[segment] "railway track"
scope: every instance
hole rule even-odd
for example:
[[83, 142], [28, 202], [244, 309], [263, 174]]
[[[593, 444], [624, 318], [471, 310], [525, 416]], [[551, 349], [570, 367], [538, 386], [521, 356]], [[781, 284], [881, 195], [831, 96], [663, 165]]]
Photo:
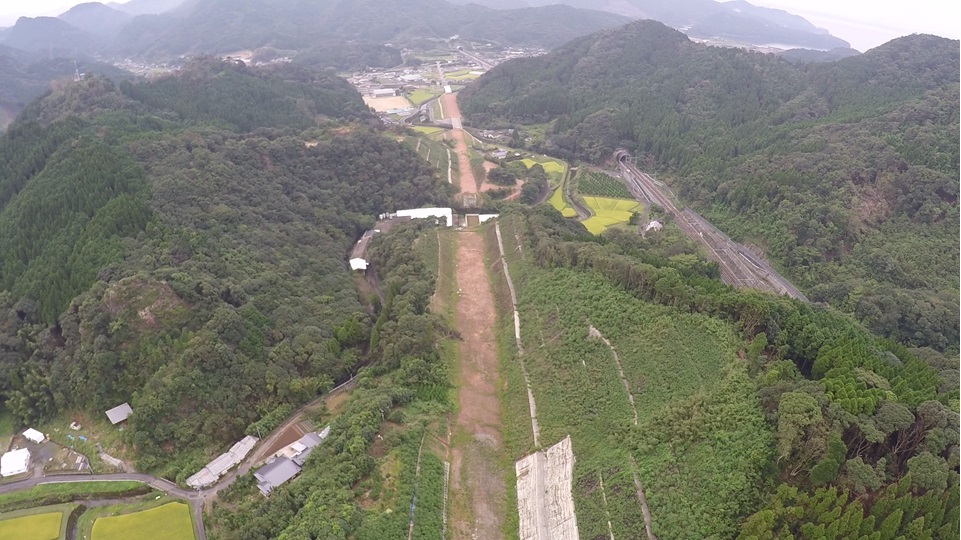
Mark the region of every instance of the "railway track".
[[619, 150], [614, 153], [625, 185], [638, 201], [655, 203], [671, 214], [682, 231], [693, 240], [707, 248], [708, 253], [712, 259], [718, 262], [722, 280], [732, 286], [742, 288], [750, 288], [789, 296], [807, 302], [806, 296], [762, 259], [740, 244], [735, 242], [707, 220], [689, 208], [679, 209], [670, 198], [659, 189], [653, 178], [638, 169], [633, 163], [630, 155], [625, 150]]

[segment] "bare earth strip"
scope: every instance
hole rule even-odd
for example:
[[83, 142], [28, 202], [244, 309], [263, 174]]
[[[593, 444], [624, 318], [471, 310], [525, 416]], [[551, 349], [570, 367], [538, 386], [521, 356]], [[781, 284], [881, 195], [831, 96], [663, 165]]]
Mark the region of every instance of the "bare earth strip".
[[521, 540], [578, 540], [579, 537], [571, 489], [574, 460], [570, 436], [553, 446], [516, 461], [517, 489], [519, 518], [519, 536]]
[[459, 383], [458, 408], [451, 451], [452, 459], [450, 492], [451, 510], [451, 530], [453, 539], [497, 539], [503, 537], [503, 520], [505, 513], [506, 486], [504, 474], [498, 463], [502, 451], [501, 420], [498, 395], [499, 377], [494, 333], [495, 317], [494, 300], [484, 261], [485, 248], [483, 236], [478, 232], [467, 232], [456, 235], [456, 273], [460, 297], [457, 304], [455, 322], [463, 338], [459, 345]]
[[455, 142], [455, 151], [458, 157], [459, 169], [460, 193], [476, 193], [478, 189], [477, 185], [470, 163], [467, 143], [465, 133], [460, 127], [460, 114], [456, 100], [456, 94], [446, 94], [440, 99], [445, 117], [452, 119], [452, 125], [456, 128], [451, 131]]

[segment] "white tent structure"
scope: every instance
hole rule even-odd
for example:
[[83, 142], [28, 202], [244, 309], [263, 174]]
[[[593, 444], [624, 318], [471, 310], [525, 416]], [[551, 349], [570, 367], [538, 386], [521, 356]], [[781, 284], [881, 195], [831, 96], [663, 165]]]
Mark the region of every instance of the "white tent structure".
[[30, 453], [28, 449], [25, 448], [4, 453], [0, 459], [0, 476], [5, 477], [13, 476], [27, 472], [29, 467]]
[[44, 434], [38, 430], [31, 428], [29, 428], [23, 432], [23, 436], [29, 440], [37, 444], [43, 443], [46, 438]]

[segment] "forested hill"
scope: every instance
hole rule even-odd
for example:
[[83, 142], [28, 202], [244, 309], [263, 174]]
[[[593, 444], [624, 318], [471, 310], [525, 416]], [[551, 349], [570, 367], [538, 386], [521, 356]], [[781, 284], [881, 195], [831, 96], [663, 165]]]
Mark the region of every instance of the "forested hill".
[[275, 74], [207, 60], [200, 61], [178, 77], [120, 86], [98, 77], [72, 84], [33, 103], [0, 140], [0, 402], [24, 425], [50, 417], [58, 411], [82, 409], [95, 414], [128, 400], [135, 410], [125, 437], [136, 449], [139, 466], [177, 479], [196, 471], [212, 449], [242, 437], [249, 425], [276, 410], [274, 418], [342, 379], [362, 354], [369, 314], [359, 301], [343, 257], [376, 214], [398, 208], [446, 202], [445, 182], [409, 148], [366, 126], [367, 113], [356, 108], [360, 99], [343, 81], [297, 71]]
[[770, 55], [697, 45], [678, 32], [652, 21], [642, 21], [572, 41], [546, 56], [503, 63], [461, 94], [461, 108], [475, 126], [549, 123], [544, 139], [534, 143], [541, 151], [598, 163], [606, 161], [617, 146], [630, 148], [644, 168], [666, 172], [680, 196], [736, 237], [759, 247], [816, 301], [826, 301], [856, 315], [873, 330], [909, 344], [956, 350], [958, 341], [958, 306], [959, 42], [922, 34], [900, 38], [859, 56], [828, 63], [796, 65]]

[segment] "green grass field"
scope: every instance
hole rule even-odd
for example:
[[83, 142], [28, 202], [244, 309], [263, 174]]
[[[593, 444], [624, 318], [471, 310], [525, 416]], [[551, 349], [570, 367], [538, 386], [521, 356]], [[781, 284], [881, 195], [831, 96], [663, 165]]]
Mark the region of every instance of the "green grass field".
[[563, 187], [557, 187], [548, 202], [557, 210], [562, 213], [563, 216], [569, 218], [577, 216], [577, 212], [563, 200]]
[[428, 135], [445, 131], [441, 128], [426, 126], [413, 126], [413, 129], [418, 132]]
[[427, 101], [439, 95], [437, 92], [433, 92], [429, 90], [423, 89], [418, 88], [412, 92], [407, 96], [409, 101], [414, 105], [418, 106]]
[[193, 540], [194, 536], [189, 508], [186, 504], [174, 502], [162, 505], [148, 510], [115, 516], [98, 518], [93, 525], [92, 540], [123, 540], [148, 537], [154, 540]]
[[606, 228], [628, 222], [634, 212], [640, 212], [643, 206], [633, 200], [608, 198], [604, 197], [584, 196], [584, 202], [594, 215], [583, 222], [586, 228], [595, 235], [601, 234]]
[[26, 490], [0, 495], [0, 511], [6, 512], [13, 509], [26, 508], [43, 504], [52, 504], [94, 497], [107, 499], [114, 498], [123, 493], [142, 488], [146, 492], [150, 490], [143, 483], [132, 481], [121, 481], [117, 482], [105, 481], [55, 483], [43, 484]]

